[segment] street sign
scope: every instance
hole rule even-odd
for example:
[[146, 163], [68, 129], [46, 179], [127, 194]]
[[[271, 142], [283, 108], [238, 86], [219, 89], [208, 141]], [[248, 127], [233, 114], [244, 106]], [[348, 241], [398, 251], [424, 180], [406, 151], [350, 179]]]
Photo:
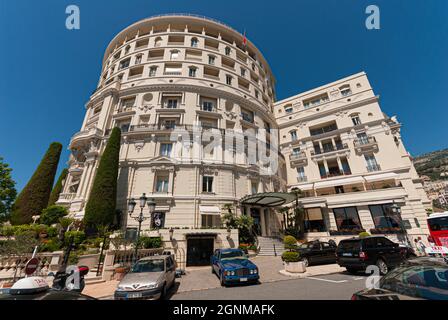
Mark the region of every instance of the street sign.
[[25, 268], [25, 273], [26, 275], [30, 275], [34, 273], [37, 269], [39, 264], [39, 259], [37, 258], [32, 258], [26, 263]]

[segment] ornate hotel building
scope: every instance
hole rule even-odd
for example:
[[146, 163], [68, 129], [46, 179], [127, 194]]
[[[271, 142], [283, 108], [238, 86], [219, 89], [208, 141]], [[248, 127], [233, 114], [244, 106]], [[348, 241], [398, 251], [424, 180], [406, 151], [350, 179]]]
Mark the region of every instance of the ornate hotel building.
[[[223, 23], [207, 18], [188, 15], [163, 15], [142, 20], [126, 28], [111, 41], [106, 50], [98, 86], [86, 104], [86, 114], [80, 130], [70, 140], [69, 174], [58, 203], [68, 206], [73, 216], [82, 218], [98, 164], [112, 128], [119, 127], [122, 132], [117, 202], [123, 226], [129, 230], [136, 229], [138, 223], [128, 216], [127, 203], [132, 198], [137, 199], [144, 193], [156, 202], [155, 218], [144, 222], [143, 229], [151, 235], [161, 235], [167, 247], [173, 247], [188, 265], [207, 264], [213, 249], [238, 245], [237, 230], [228, 231], [222, 227], [221, 214], [230, 208], [238, 214], [250, 214], [255, 220], [257, 233], [263, 236], [276, 236], [284, 226], [283, 215], [271, 208], [241, 204], [239, 200], [250, 193], [285, 192], [295, 187], [304, 190], [308, 237], [329, 237], [356, 225], [367, 230], [381, 227], [387, 205], [395, 202], [401, 205], [403, 218], [410, 221], [409, 234], [426, 234], [425, 207], [429, 204], [418, 176], [401, 140], [399, 122], [383, 114], [365, 74], [361, 73], [275, 103], [275, 79], [267, 62], [259, 50], [241, 34]], [[270, 147], [270, 156], [275, 155], [276, 165], [262, 161], [259, 156], [259, 144], [253, 149], [245, 132], [255, 132], [257, 141]], [[208, 149], [204, 141], [217, 141], [209, 135], [235, 133], [230, 150], [221, 140]], [[256, 153], [255, 161], [247, 160]], [[145, 207], [144, 215], [150, 215]]]

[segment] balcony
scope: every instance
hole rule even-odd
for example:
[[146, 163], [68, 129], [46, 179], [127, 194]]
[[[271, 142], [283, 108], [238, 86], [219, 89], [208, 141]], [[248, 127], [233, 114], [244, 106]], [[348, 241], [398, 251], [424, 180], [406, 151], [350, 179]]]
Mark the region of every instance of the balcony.
[[92, 139], [100, 139], [103, 135], [103, 131], [100, 129], [96, 127], [81, 131], [77, 133], [71, 138], [70, 145], [72, 148], [75, 144], [82, 143], [88, 141]]
[[70, 166], [69, 170], [68, 170], [71, 175], [76, 176], [77, 176], [81, 175], [84, 170], [84, 163], [80, 162], [75, 162]]
[[337, 170], [339, 171], [335, 171], [324, 173], [326, 174], [321, 174], [321, 178], [324, 179], [341, 176], [343, 176], [352, 175], [351, 170]]
[[321, 157], [325, 157], [327, 158], [330, 156], [335, 156], [342, 152], [343, 153], [348, 152], [349, 150], [348, 144], [344, 143], [340, 143], [342, 144], [336, 144], [336, 146], [324, 147], [323, 150], [316, 148], [313, 150], [311, 150], [311, 156], [315, 158]]
[[164, 75], [171, 76], [178, 76], [182, 75], [182, 72], [180, 71], [166, 71], [165, 70]]
[[58, 204], [69, 203], [76, 197], [76, 193], [62, 193], [59, 195], [59, 199], [57, 201]]
[[297, 153], [293, 153], [289, 155], [289, 158], [291, 165], [298, 165], [303, 166], [307, 164], [307, 157], [305, 152], [303, 151], [301, 151]]
[[368, 172], [372, 172], [381, 171], [381, 167], [377, 164], [373, 164], [369, 165], [366, 167]]
[[358, 138], [354, 140], [354, 146], [357, 153], [370, 152], [374, 151], [378, 151], [378, 144], [375, 137], [373, 136], [366, 136], [368, 137]]

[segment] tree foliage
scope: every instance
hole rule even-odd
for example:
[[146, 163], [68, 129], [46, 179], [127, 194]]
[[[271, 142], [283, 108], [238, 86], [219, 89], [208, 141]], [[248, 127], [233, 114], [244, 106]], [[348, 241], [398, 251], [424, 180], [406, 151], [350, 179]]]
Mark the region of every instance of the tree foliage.
[[66, 178], [68, 173], [68, 169], [66, 168], [64, 168], [59, 177], [55, 185], [54, 186], [49, 199], [48, 206], [51, 206], [55, 204], [58, 199], [61, 192], [62, 192], [63, 186], [63, 182], [64, 182]]
[[68, 211], [66, 207], [55, 205], [53, 205], [48, 207], [43, 210], [40, 218], [40, 222], [46, 225], [51, 225], [59, 222], [59, 219], [67, 215]]
[[96, 232], [98, 226], [107, 226], [113, 224], [115, 216], [116, 205], [117, 183], [119, 164], [119, 154], [121, 138], [121, 132], [119, 128], [114, 128], [101, 158], [85, 210], [84, 222], [88, 233]]
[[15, 183], [11, 177], [11, 173], [12, 169], [4, 162], [2, 157], [0, 157], [0, 221], [6, 220], [10, 212], [11, 206], [17, 194], [15, 187]]
[[60, 157], [62, 146], [60, 143], [54, 142], [49, 147], [46, 153], [42, 159], [38, 167], [29, 181], [17, 198], [12, 207], [11, 218], [10, 220], [12, 224], [24, 224], [32, 222], [32, 216], [40, 215], [43, 209], [47, 207], [57, 168]]

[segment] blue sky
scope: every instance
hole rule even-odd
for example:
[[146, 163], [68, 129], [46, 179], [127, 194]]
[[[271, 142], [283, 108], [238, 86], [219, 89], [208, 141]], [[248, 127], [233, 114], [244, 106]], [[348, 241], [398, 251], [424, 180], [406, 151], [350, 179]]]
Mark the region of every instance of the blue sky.
[[[213, 17], [230, 25], [241, 32], [246, 29], [248, 38], [262, 51], [272, 68], [277, 80], [277, 98], [281, 99], [360, 71], [366, 71], [376, 93], [380, 95], [380, 104], [387, 114], [396, 115], [403, 124], [402, 134], [405, 144], [412, 155], [447, 147], [446, 121], [448, 114], [446, 103], [448, 60], [448, 0], [421, 0], [353, 0], [241, 1], [231, 0], [221, 1], [199, 0], [187, 1], [167, 0], [69, 0], [0, 0], [0, 37], [2, 44], [0, 55], [2, 74], [0, 78], [0, 97], [1, 119], [0, 155], [11, 165], [18, 190], [24, 186], [34, 171], [51, 141], [58, 141], [65, 145], [59, 168], [60, 173], [68, 158], [67, 146], [71, 136], [80, 129], [84, 115], [84, 106], [97, 83], [104, 51], [109, 41], [121, 30], [135, 21], [155, 14], [179, 12], [187, 12]], [[70, 31], [65, 28], [65, 8], [71, 4], [79, 5], [81, 13], [81, 30]], [[381, 14], [381, 30], [366, 30], [365, 25], [365, 8], [370, 4], [378, 4]]]

